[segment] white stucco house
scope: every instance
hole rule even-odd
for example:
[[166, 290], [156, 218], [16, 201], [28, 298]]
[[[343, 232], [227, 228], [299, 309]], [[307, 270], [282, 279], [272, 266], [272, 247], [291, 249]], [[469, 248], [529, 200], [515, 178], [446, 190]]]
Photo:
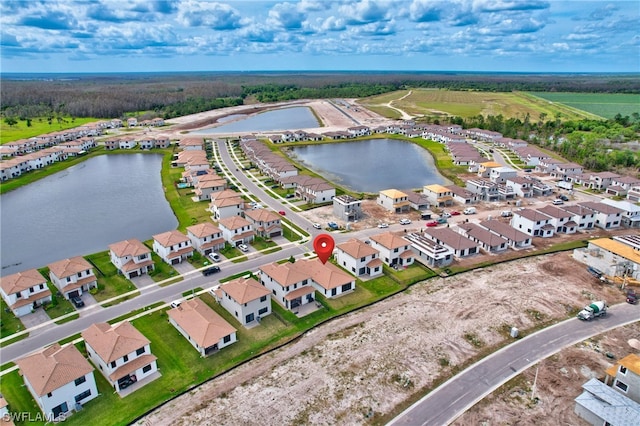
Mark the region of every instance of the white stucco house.
[[225, 241], [222, 232], [222, 230], [210, 222], [204, 222], [199, 224], [193, 225], [186, 228], [188, 238], [190, 239], [192, 246], [200, 253], [205, 256], [211, 253], [220, 251], [225, 245]]
[[111, 261], [121, 274], [122, 274], [128, 279], [153, 271], [154, 267], [154, 263], [151, 256], [151, 250], [137, 239], [129, 239], [108, 246], [110, 254]]
[[253, 323], [270, 314], [271, 314], [271, 293], [268, 289], [253, 278], [238, 278], [220, 285], [215, 291], [215, 296], [218, 302], [244, 326]]
[[93, 272], [93, 268], [90, 263], [81, 256], [77, 256], [72, 258], [61, 260], [48, 265], [50, 271], [49, 275], [52, 282], [60, 291], [66, 299], [73, 297], [80, 296], [86, 291], [97, 287], [97, 279]]
[[374, 248], [358, 239], [351, 239], [348, 241], [336, 246], [335, 256], [337, 263], [356, 277], [364, 275], [368, 275], [374, 277], [382, 274], [383, 270], [383, 263], [380, 257], [380, 253]]
[[401, 191], [394, 189], [388, 189], [386, 190], [380, 191], [377, 200], [377, 204], [381, 206], [387, 210], [394, 213], [402, 213], [410, 211], [410, 205], [407, 194]]
[[78, 405], [86, 403], [98, 396], [98, 392], [93, 373], [94, 369], [75, 346], [70, 344], [63, 347], [56, 343], [43, 350], [20, 359], [16, 361], [27, 388], [44, 414], [49, 419], [60, 419], [78, 409]]
[[219, 223], [219, 227], [222, 231], [223, 237], [230, 244], [235, 247], [242, 243], [247, 244], [251, 243], [254, 240], [255, 232], [250, 222], [244, 218], [239, 216], [234, 216], [232, 217], [220, 219]]
[[555, 225], [552, 223], [553, 219], [549, 216], [537, 210], [531, 209], [524, 209], [513, 212], [513, 216], [510, 223], [513, 228], [522, 232], [528, 235], [542, 237], [552, 237], [555, 233]]
[[84, 339], [89, 358], [116, 391], [119, 392], [139, 382], [152, 376], [159, 377], [157, 363], [157, 357], [151, 353], [150, 341], [129, 322], [125, 321], [117, 325], [111, 325], [107, 323], [94, 323], [80, 334]]
[[408, 266], [414, 262], [414, 254], [411, 249], [411, 243], [405, 239], [397, 235], [387, 231], [386, 233], [378, 234], [371, 237], [371, 247], [377, 250], [380, 254], [380, 259], [386, 264], [390, 266], [394, 266], [396, 265], [404, 267]]
[[193, 255], [193, 248], [191, 244], [191, 240], [184, 234], [176, 230], [172, 230], [164, 233], [153, 235], [153, 251], [167, 263], [172, 265], [180, 263]]
[[33, 309], [39, 307], [46, 302], [51, 302], [52, 298], [51, 292], [47, 285], [47, 280], [35, 269], [31, 269], [3, 277], [0, 281], [0, 291], [4, 300], [8, 307], [17, 318], [31, 313]]

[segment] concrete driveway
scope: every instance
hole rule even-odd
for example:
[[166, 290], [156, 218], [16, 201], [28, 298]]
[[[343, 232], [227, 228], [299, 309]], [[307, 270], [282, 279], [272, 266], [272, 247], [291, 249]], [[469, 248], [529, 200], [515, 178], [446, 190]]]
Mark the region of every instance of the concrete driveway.
[[195, 270], [196, 268], [188, 262], [187, 261], [183, 261], [183, 262], [176, 264], [172, 265], [175, 270], [180, 274], [182, 275], [186, 274]]
[[51, 319], [48, 315], [45, 310], [40, 307], [35, 310], [35, 312], [26, 315], [19, 318], [25, 327], [25, 328], [29, 328], [45, 323]]

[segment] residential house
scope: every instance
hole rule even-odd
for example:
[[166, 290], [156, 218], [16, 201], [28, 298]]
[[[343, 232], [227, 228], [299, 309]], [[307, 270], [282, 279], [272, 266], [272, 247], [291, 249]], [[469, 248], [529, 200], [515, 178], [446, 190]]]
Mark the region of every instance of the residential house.
[[377, 200], [377, 204], [381, 206], [387, 210], [396, 213], [404, 213], [409, 211], [410, 206], [407, 195], [404, 193], [395, 189], [389, 189], [387, 190], [380, 191]]
[[215, 291], [216, 300], [244, 326], [255, 322], [256, 321], [260, 322], [261, 318], [271, 314], [271, 291], [257, 281], [253, 278], [238, 278], [220, 285]]
[[606, 198], [602, 200], [602, 204], [606, 204], [622, 210], [621, 225], [630, 228], [640, 228], [640, 206], [629, 201], [625, 200], [618, 201]]
[[245, 210], [245, 218], [251, 225], [256, 234], [264, 238], [274, 238], [282, 235], [282, 230], [281, 217], [272, 211], [261, 208], [256, 209]]
[[88, 291], [92, 288], [97, 288], [97, 279], [93, 271], [91, 264], [81, 256], [77, 256], [72, 258], [61, 260], [48, 265], [50, 270], [49, 277], [52, 282], [61, 292], [66, 299], [82, 295], [84, 291]]
[[159, 377], [157, 363], [157, 357], [151, 353], [150, 341], [128, 321], [124, 321], [116, 325], [111, 325], [107, 323], [94, 323], [81, 333], [84, 340], [89, 358], [97, 367], [118, 394], [130, 386], [145, 379], [153, 377]]
[[148, 273], [154, 270], [154, 262], [153, 262], [150, 249], [137, 239], [129, 239], [108, 246], [110, 254], [110, 260], [122, 275], [129, 279]]
[[551, 237], [554, 235], [556, 227], [553, 225], [551, 217], [537, 210], [531, 209], [523, 209], [514, 212], [510, 223], [513, 228], [532, 236], [547, 237]]
[[355, 290], [355, 278], [330, 262], [323, 264], [318, 258], [313, 259], [301, 259], [296, 261], [294, 265], [304, 271], [310, 274], [311, 284], [318, 291], [326, 298], [334, 298]]
[[555, 232], [557, 233], [572, 234], [578, 231], [578, 223], [572, 220], [573, 214], [562, 209], [556, 207], [552, 205], [548, 205], [536, 210], [552, 218], [550, 223], [555, 227]]
[[590, 240], [586, 248], [575, 249], [572, 256], [578, 261], [602, 271], [605, 275], [612, 276], [626, 276], [640, 281], [640, 257], [638, 254], [638, 249], [620, 239], [600, 238], [598, 239]]
[[508, 167], [494, 167], [496, 168], [491, 168], [489, 174], [489, 178], [492, 182], [497, 183], [505, 183], [509, 179], [517, 176], [517, 172], [515, 169]]
[[172, 230], [164, 233], [153, 235], [153, 251], [157, 254], [168, 264], [172, 265], [180, 263], [193, 255], [193, 248], [191, 244], [191, 240], [184, 234], [176, 230]]
[[323, 179], [312, 177], [296, 176], [297, 181], [295, 193], [296, 197], [301, 199], [310, 204], [330, 202], [335, 195], [335, 188]]
[[427, 228], [424, 232], [423, 236], [434, 241], [438, 244], [442, 245], [452, 250], [454, 256], [461, 258], [479, 253], [479, 248], [477, 243], [450, 228]]
[[447, 207], [453, 205], [453, 195], [452, 191], [448, 188], [444, 186], [437, 184], [427, 185], [423, 187], [423, 194], [427, 197], [429, 202], [432, 206], [439, 207]]
[[230, 244], [235, 247], [242, 243], [247, 244], [251, 243], [254, 239], [255, 235], [255, 231], [251, 223], [247, 220], [239, 216], [234, 216], [232, 217], [220, 219], [219, 226], [222, 231], [223, 237]]
[[593, 210], [584, 206], [578, 205], [561, 205], [560, 208], [565, 211], [572, 215], [571, 221], [575, 222], [577, 225], [577, 230], [593, 229], [595, 222], [595, 218], [596, 212]]
[[491, 170], [495, 168], [499, 168], [503, 167], [502, 164], [498, 163], [494, 161], [486, 161], [488, 162], [479, 163], [478, 166], [477, 176], [481, 178], [489, 178], [491, 173]]
[[184, 151], [204, 151], [204, 137], [186, 137], [181, 139], [178, 143], [179, 147]]
[[499, 253], [508, 249], [509, 245], [508, 241], [503, 237], [491, 232], [488, 230], [474, 223], [465, 222], [458, 225], [457, 231], [472, 241], [479, 245], [481, 249], [488, 253]]
[[230, 218], [243, 215], [245, 204], [243, 199], [239, 195], [239, 194], [231, 190], [225, 190], [223, 191], [214, 193], [211, 197], [210, 210], [213, 214], [212, 218], [214, 221], [218, 221], [222, 219]]
[[640, 179], [634, 177], [628, 176], [621, 176], [617, 178], [612, 178], [610, 186], [606, 188], [606, 193], [612, 194], [616, 196], [623, 196], [627, 195], [630, 190], [634, 187], [640, 185]]
[[192, 247], [204, 256], [214, 252], [218, 252], [225, 247], [225, 241], [221, 230], [212, 223], [208, 222], [197, 224], [186, 228], [188, 237], [191, 242]]
[[477, 199], [475, 194], [468, 190], [464, 188], [460, 187], [456, 185], [450, 185], [445, 187], [450, 190], [452, 194], [454, 201], [460, 204], [465, 205], [476, 203]]
[[368, 275], [374, 277], [382, 274], [383, 270], [383, 264], [378, 251], [374, 248], [358, 239], [353, 238], [345, 242], [336, 246], [336, 253], [335, 255], [338, 266], [339, 265], [356, 276]]
[[[215, 179], [198, 179], [198, 182], [194, 186], [195, 201], [200, 201], [211, 200], [214, 193], [223, 191], [227, 186], [227, 180], [219, 177]], [[207, 176], [213, 176], [212, 174]]]
[[583, 173], [583, 167], [575, 163], [562, 163], [556, 165], [556, 168], [551, 174], [552, 177], [559, 178], [563, 180], [569, 180], [569, 177], [579, 175]]
[[532, 243], [532, 237], [524, 233], [513, 228], [507, 224], [497, 220], [486, 220], [480, 222], [479, 225], [484, 228], [487, 229], [491, 232], [504, 238], [508, 241], [509, 246], [515, 249], [526, 248], [531, 247]]
[[472, 193], [476, 195], [476, 199], [484, 201], [491, 202], [498, 201], [501, 197], [499, 189], [499, 185], [487, 179], [470, 179], [466, 181], [466, 189]]
[[512, 187], [517, 197], [525, 198], [529, 198], [533, 196], [533, 180], [526, 178], [517, 176], [506, 179], [505, 185]]
[[612, 185], [613, 180], [617, 180], [621, 178], [621, 176], [615, 173], [609, 172], [601, 172], [597, 173], [592, 173], [587, 183], [588, 189], [600, 190], [604, 190], [608, 187]]
[[606, 375], [605, 380], [605, 384], [612, 386], [615, 390], [636, 402], [640, 402], [640, 354], [629, 354], [621, 359], [616, 363], [605, 371]]
[[627, 193], [626, 197], [628, 201], [633, 202], [640, 202], [640, 184], [636, 185], [631, 186]]
[[69, 344], [63, 347], [57, 343], [34, 354], [28, 355], [16, 361], [27, 388], [46, 417], [54, 419], [62, 419], [73, 410], [78, 410], [82, 404], [86, 403], [98, 396], [98, 392], [93, 373], [93, 368], [73, 344]]
[[294, 311], [300, 306], [315, 301], [315, 288], [311, 283], [311, 279], [308, 272], [296, 266], [297, 262], [293, 263], [286, 262], [282, 264], [274, 263], [263, 265], [259, 268], [261, 284], [271, 291], [275, 300], [285, 308]]
[[358, 200], [351, 196], [347, 195], [340, 195], [333, 198], [333, 214], [340, 219], [348, 222], [351, 221], [359, 220], [362, 216], [361, 200]]
[[425, 210], [429, 209], [430, 205], [429, 201], [426, 195], [420, 192], [416, 192], [410, 189], [400, 191], [407, 195], [407, 199], [409, 203], [410, 208], [419, 211]]
[[227, 346], [231, 345], [237, 341], [237, 330], [199, 298], [194, 298], [183, 302], [178, 306], [168, 311], [169, 321], [189, 342], [203, 357], [208, 356]]
[[554, 186], [546, 183], [538, 179], [534, 178], [530, 178], [532, 182], [531, 188], [535, 196], [548, 196], [552, 194], [554, 190]]
[[408, 233], [405, 237], [411, 244], [411, 248], [415, 256], [416, 260], [430, 267], [445, 267], [452, 263], [454, 257], [453, 250], [426, 237], [418, 233]]
[[410, 247], [411, 246], [410, 242], [399, 236], [391, 232], [384, 233], [375, 235], [370, 238], [372, 248], [376, 249], [380, 254], [380, 259], [386, 264], [390, 266], [400, 266], [405, 267], [411, 265], [415, 259]]
[[47, 280], [35, 269], [31, 269], [3, 277], [0, 281], [0, 291], [8, 307], [16, 317], [21, 317], [30, 313], [35, 309], [45, 303], [51, 302], [52, 298], [51, 292], [47, 285]]
[[131, 117], [127, 119], [127, 126], [130, 127], [134, 127], [138, 125], [138, 121], [137, 118], [133, 117]]
[[604, 229], [616, 228], [621, 226], [623, 210], [619, 208], [599, 202], [583, 202], [577, 204], [595, 211], [595, 221], [594, 226]]

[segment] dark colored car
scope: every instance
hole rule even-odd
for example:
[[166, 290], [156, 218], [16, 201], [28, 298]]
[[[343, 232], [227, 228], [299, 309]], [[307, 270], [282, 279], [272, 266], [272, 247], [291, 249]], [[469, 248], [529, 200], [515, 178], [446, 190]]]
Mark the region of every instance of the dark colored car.
[[204, 276], [208, 276], [215, 273], [220, 272], [220, 267], [216, 266], [212, 266], [203, 270], [202, 273]]
[[627, 294], [626, 299], [627, 303], [633, 304], [637, 304], [638, 303], [638, 299], [637, 295], [634, 290], [630, 289], [628, 291], [627, 289]]
[[78, 307], [83, 307], [85, 304], [80, 297], [76, 296], [70, 298], [71, 302], [76, 306], [74, 307], [80, 308]]
[[566, 195], [562, 194], [561, 193], [558, 198], [564, 201], [569, 201], [569, 199]]

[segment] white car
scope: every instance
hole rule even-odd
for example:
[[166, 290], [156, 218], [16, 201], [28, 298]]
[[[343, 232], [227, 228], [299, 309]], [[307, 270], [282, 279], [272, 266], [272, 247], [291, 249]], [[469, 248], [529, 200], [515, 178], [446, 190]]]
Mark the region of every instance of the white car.
[[564, 201], [560, 199], [557, 199], [553, 200], [552, 204], [555, 205], [560, 205], [564, 204]]
[[208, 257], [215, 262], [220, 262], [221, 258], [219, 254], [213, 252], [209, 254]]
[[317, 229], [321, 229], [322, 228], [320, 224], [318, 223], [313, 223], [313, 228]]
[[440, 216], [440, 217], [445, 218], [451, 218], [451, 214], [447, 212], [443, 212]]
[[388, 228], [389, 225], [386, 223], [380, 223], [379, 225], [378, 223], [378, 228]]
[[175, 308], [179, 307], [182, 301], [183, 300], [175, 300], [171, 302], [170, 305], [171, 308]]
[[248, 246], [245, 244], [240, 244], [237, 246], [240, 251], [244, 252], [248, 252], [249, 250]]
[[411, 224], [411, 220], [407, 219], [402, 219], [398, 222], [402, 225], [406, 225]]

